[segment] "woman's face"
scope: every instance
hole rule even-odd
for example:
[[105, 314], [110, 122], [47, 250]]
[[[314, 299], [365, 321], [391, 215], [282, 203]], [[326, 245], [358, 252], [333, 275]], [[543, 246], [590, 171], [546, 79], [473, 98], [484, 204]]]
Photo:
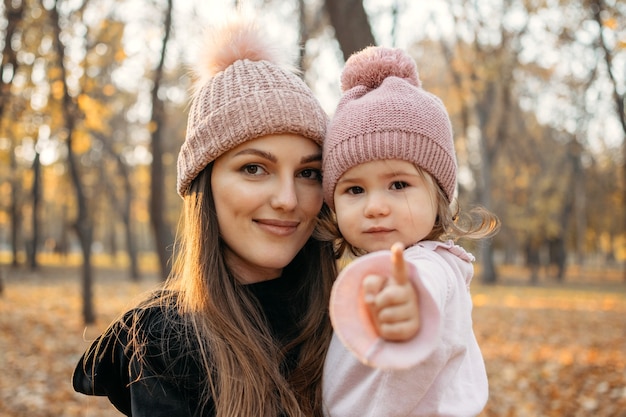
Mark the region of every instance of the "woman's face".
[[286, 265], [290, 263], [312, 234], [323, 200], [321, 181], [321, 149], [314, 141], [295, 134], [266, 135], [247, 142], [227, 152], [214, 161], [211, 180], [220, 234], [227, 247], [225, 253], [227, 265], [239, 280], [246, 283], [258, 282], [278, 277]]

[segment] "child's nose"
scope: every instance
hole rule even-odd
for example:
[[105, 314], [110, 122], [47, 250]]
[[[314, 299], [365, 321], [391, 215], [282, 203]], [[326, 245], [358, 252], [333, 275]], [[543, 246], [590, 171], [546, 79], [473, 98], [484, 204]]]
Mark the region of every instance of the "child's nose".
[[390, 213], [390, 208], [388, 203], [385, 198], [378, 193], [373, 193], [368, 197], [364, 213], [366, 217], [372, 217], [385, 216]]

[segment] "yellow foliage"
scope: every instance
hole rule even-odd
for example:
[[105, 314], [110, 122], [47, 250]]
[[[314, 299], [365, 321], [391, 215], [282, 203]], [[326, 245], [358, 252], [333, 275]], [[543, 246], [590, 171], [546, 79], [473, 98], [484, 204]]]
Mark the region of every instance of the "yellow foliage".
[[59, 67], [55, 66], [50, 66], [47, 71], [49, 80], [57, 80], [61, 78], [62, 74], [61, 70]]
[[621, 235], [616, 237], [615, 240], [614, 244], [616, 248], [615, 253], [616, 251], [616, 259], [623, 262], [626, 258], [626, 236]]
[[79, 94], [77, 101], [80, 109], [84, 112], [86, 112], [86, 110], [88, 107], [90, 101], [92, 101], [89, 96], [85, 94], [81, 94], [80, 96]]
[[64, 92], [64, 85], [63, 81], [59, 80], [52, 82], [51, 87], [51, 93], [52, 97], [56, 100], [60, 100], [63, 98]]
[[109, 126], [102, 122], [107, 119], [109, 112], [102, 103], [86, 94], [81, 94], [78, 98], [78, 105], [84, 115], [84, 124], [87, 129], [103, 133], [109, 133]]
[[615, 17], [613, 17], [606, 19], [604, 22], [604, 26], [612, 30], [614, 30], [617, 28], [618, 24], [618, 23]]
[[149, 212], [146, 206], [144, 205], [138, 204], [134, 204], [133, 207], [133, 213], [135, 220], [141, 223], [144, 223], [149, 221], [150, 217]]
[[154, 133], [156, 130], [158, 126], [157, 124], [158, 123], [153, 120], [151, 120], [148, 124], [148, 126], [147, 126], [150, 133]]
[[90, 149], [91, 145], [91, 137], [85, 131], [79, 130], [74, 132], [74, 139], [72, 145], [72, 151], [76, 154], [82, 154], [86, 152]]
[[514, 177], [514, 183], [517, 188], [526, 189], [529, 185], [529, 180], [528, 176], [521, 173], [520, 173]]
[[110, 84], [106, 84], [103, 88], [102, 91], [104, 95], [109, 97], [114, 95], [115, 94], [117, 90], [116, 90], [115, 86], [109, 83]]
[[28, 170], [24, 171], [20, 179], [19, 179], [22, 183], [22, 189], [28, 189], [30, 188], [30, 184], [32, 184], [34, 178], [32, 170]]
[[127, 56], [123, 48], [120, 48], [116, 51], [115, 56], [115, 61], [117, 62], [121, 62], [125, 60]]
[[[6, 181], [1, 184], [0, 185], [0, 194], [2, 195], [6, 195], [8, 196], [11, 192], [11, 183], [10, 181]], [[1, 211], [0, 211], [1, 214], [3, 212]]]

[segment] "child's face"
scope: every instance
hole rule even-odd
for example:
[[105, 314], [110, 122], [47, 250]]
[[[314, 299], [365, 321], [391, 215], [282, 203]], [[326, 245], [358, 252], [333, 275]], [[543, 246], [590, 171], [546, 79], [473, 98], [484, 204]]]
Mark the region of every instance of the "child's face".
[[436, 217], [436, 186], [432, 177], [425, 172], [421, 172], [410, 162], [398, 160], [380, 160], [360, 164], [345, 172], [338, 182], [334, 194], [335, 209], [339, 228], [344, 238], [353, 246], [369, 252], [391, 248], [392, 244], [399, 241], [408, 247], [424, 239], [432, 230]]

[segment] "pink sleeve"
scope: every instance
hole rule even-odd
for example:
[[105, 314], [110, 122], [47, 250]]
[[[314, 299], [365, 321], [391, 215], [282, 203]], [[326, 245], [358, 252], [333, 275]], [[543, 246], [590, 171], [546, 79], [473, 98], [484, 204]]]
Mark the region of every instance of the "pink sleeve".
[[407, 262], [410, 278], [418, 291], [419, 297], [420, 330], [414, 338], [406, 342], [390, 342], [379, 338], [371, 321], [361, 296], [361, 282], [366, 275], [373, 274], [391, 276], [391, 251], [380, 251], [365, 255], [352, 262], [339, 275], [333, 287], [330, 302], [330, 314], [335, 332], [344, 345], [364, 364], [381, 369], [405, 369], [413, 367], [426, 359], [433, 351], [439, 341], [441, 325], [441, 310], [444, 301], [436, 293], [438, 289], [431, 288], [427, 280], [420, 279], [417, 275], [416, 268], [411, 262]]

